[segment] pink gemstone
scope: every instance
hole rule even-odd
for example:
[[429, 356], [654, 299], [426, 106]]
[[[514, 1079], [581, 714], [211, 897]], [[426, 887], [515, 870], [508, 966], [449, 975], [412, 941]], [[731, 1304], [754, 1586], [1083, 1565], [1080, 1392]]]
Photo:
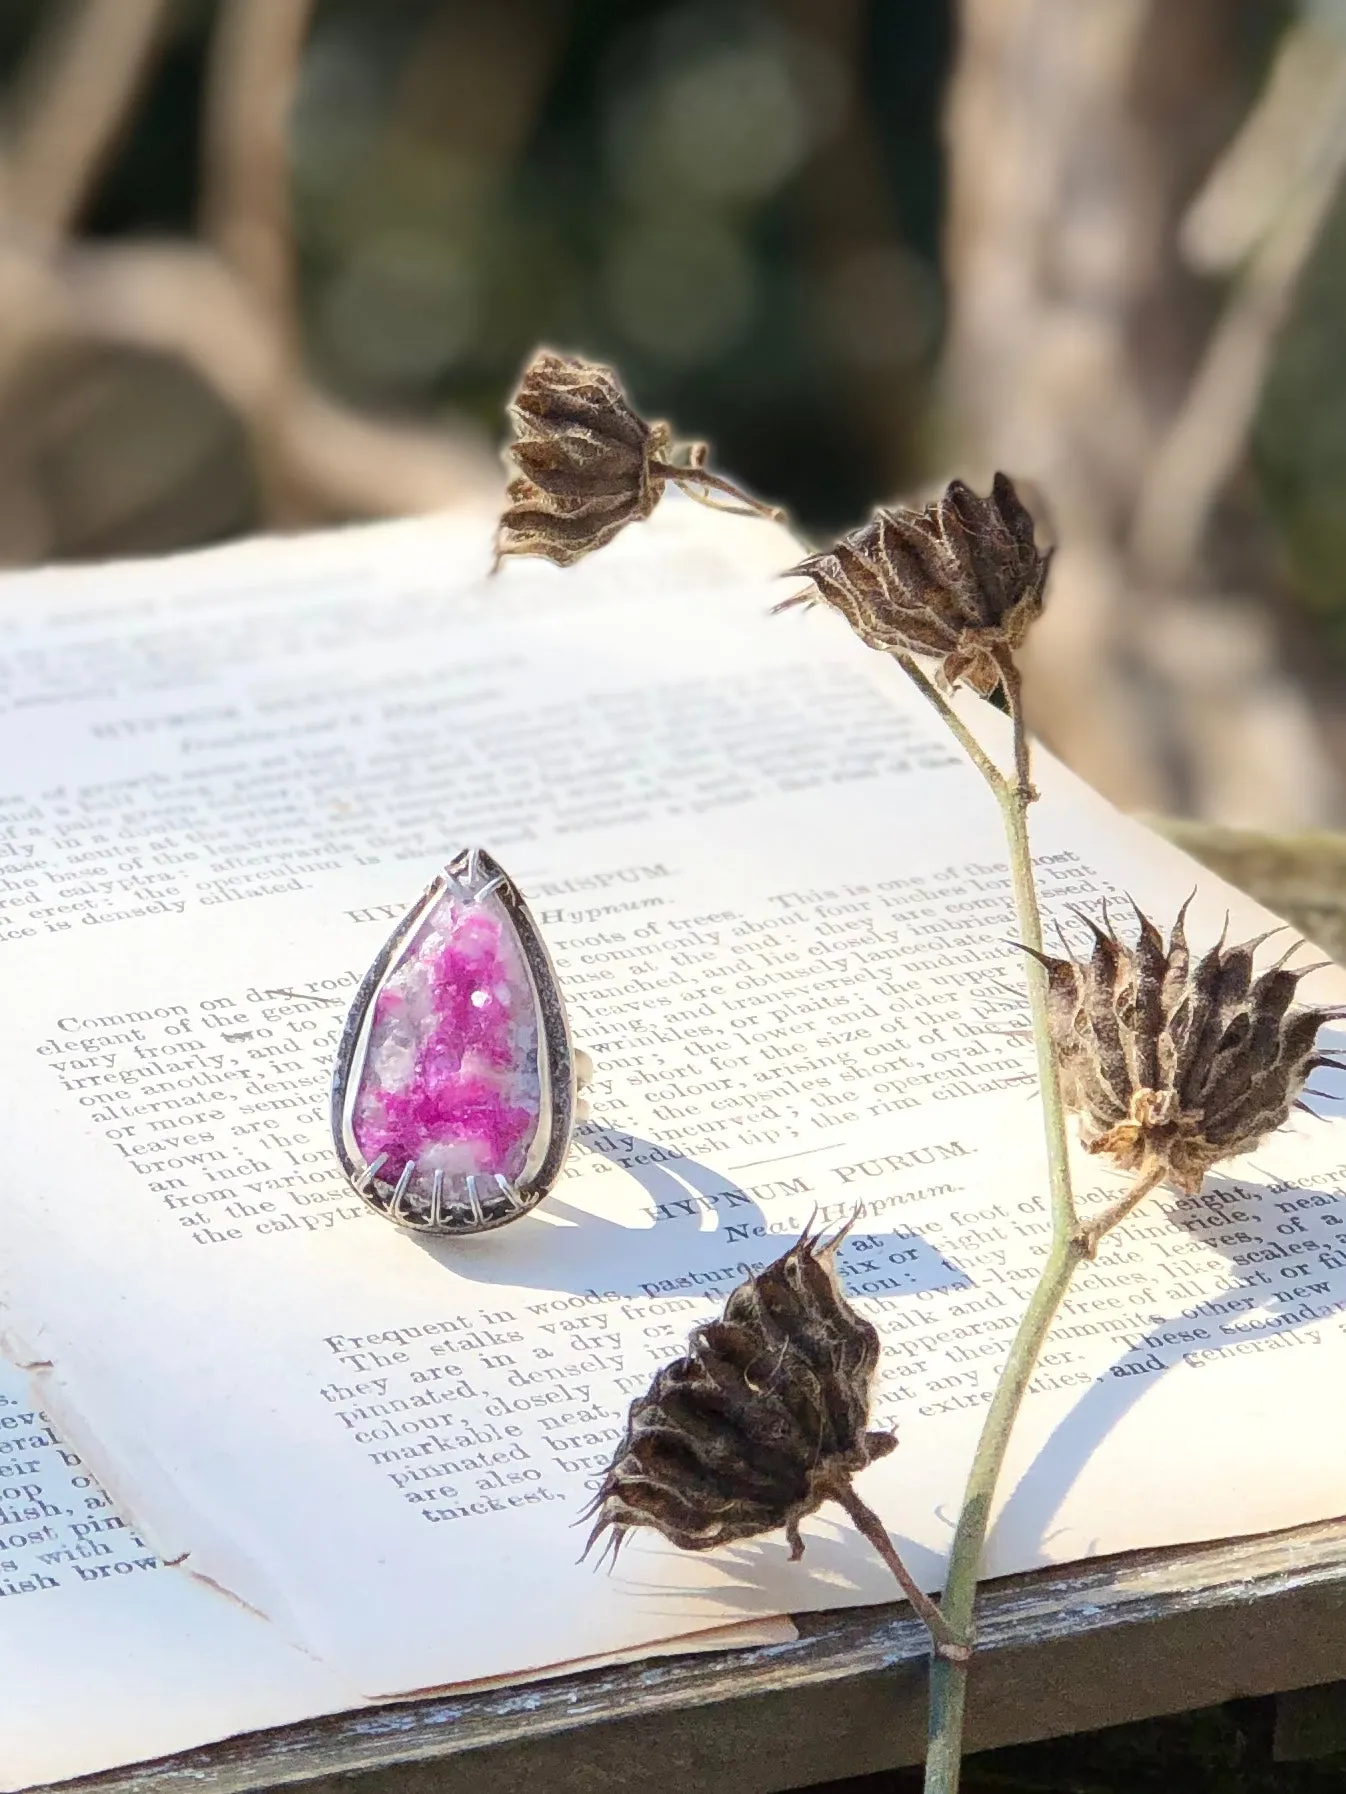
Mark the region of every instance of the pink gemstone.
[[541, 1099], [537, 1011], [528, 972], [511, 921], [496, 895], [468, 903], [450, 889], [437, 900], [403, 950], [377, 997], [351, 1115], [354, 1139], [367, 1165], [384, 1156], [378, 1179], [395, 1184], [408, 1162], [414, 1166], [412, 1190], [427, 1195], [439, 1170], [448, 1191], [468, 1176], [520, 1178], [538, 1130]]

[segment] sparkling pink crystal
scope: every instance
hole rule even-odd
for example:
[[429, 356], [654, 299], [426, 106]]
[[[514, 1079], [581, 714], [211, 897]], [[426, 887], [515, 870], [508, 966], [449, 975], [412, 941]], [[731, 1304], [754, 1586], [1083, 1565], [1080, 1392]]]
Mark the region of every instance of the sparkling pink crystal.
[[537, 1023], [531, 986], [514, 931], [498, 898], [467, 904], [448, 892], [438, 900], [388, 978], [375, 1003], [369, 1042], [351, 1117], [355, 1140], [367, 1164], [386, 1153], [379, 1178], [395, 1182], [408, 1159], [416, 1165], [416, 1184], [427, 1189], [436, 1169], [444, 1170], [446, 1186], [467, 1174], [502, 1175], [514, 1180], [522, 1173], [538, 1123], [540, 1100]]

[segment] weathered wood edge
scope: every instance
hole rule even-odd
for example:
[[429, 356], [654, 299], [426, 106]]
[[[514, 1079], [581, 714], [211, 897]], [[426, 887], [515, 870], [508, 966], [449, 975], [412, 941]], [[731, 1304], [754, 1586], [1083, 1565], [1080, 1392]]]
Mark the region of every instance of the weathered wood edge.
[[[924, 1632], [903, 1604], [802, 1616], [798, 1641], [706, 1656], [665, 1659], [477, 1693], [466, 1691], [349, 1713], [247, 1736], [170, 1758], [55, 1785], [65, 1793], [178, 1794], [184, 1787], [225, 1794], [461, 1757], [507, 1746], [517, 1749], [568, 1732], [578, 1763], [585, 1757], [584, 1732], [608, 1722], [649, 1719], [658, 1714], [812, 1690], [905, 1670], [916, 1684], [927, 1652]], [[1031, 1685], [1033, 1658], [1049, 1654], [1051, 1645], [1217, 1610], [1238, 1610], [1240, 1624], [1254, 1632], [1277, 1602], [1315, 1588], [1330, 1591], [1341, 1618], [1328, 1641], [1318, 1627], [1314, 1642], [1346, 1670], [1346, 1525], [1346, 1518], [1252, 1539], [1099, 1559], [986, 1584], [983, 1593], [981, 1644], [987, 1671], [997, 1655], [1012, 1650], [1025, 1689]], [[1330, 1676], [1332, 1669], [1282, 1652], [1285, 1688]], [[1023, 1701], [1023, 1736], [1044, 1735], [1039, 1703]]]
[[1146, 823], [1175, 845], [1282, 916], [1340, 961], [1346, 964], [1346, 835], [1321, 832], [1275, 835], [1170, 818], [1145, 817]]

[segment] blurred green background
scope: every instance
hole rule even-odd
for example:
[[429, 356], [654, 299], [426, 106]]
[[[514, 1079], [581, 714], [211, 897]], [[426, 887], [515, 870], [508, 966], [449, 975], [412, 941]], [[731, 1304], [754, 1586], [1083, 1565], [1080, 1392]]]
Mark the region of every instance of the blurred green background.
[[[819, 526], [853, 522], [873, 499], [930, 465], [924, 441], [939, 333], [940, 109], [952, 24], [945, 4], [776, 8], [743, 0], [468, 0], [324, 0], [313, 9], [290, 127], [295, 231], [308, 355], [322, 382], [360, 407], [436, 420], [467, 414], [494, 438], [520, 362], [542, 340], [615, 361], [642, 406], [714, 441], [721, 461]], [[156, 63], [84, 216], [84, 231], [100, 239], [193, 231], [200, 188], [202, 97], [216, 7], [202, 0], [170, 6]], [[12, 77], [53, 6], [47, 0], [3, 0], [0, 57]], [[876, 376], [892, 382], [895, 401], [881, 424], [853, 402], [857, 383]], [[836, 190], [844, 188], [852, 244], [838, 258], [831, 244]]]

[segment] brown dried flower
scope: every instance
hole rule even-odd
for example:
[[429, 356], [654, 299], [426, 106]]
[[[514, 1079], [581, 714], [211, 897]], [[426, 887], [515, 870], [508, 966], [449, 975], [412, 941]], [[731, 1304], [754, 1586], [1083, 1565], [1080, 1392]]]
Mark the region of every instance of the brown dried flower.
[[1212, 1165], [1250, 1150], [1288, 1119], [1312, 1070], [1331, 1061], [1316, 1052], [1317, 1032], [1339, 1010], [1292, 1006], [1299, 980], [1313, 967], [1292, 970], [1283, 959], [1253, 979], [1254, 951], [1267, 936], [1227, 948], [1221, 940], [1193, 965], [1185, 936], [1185, 903], [1165, 944], [1156, 925], [1137, 909], [1140, 935], [1132, 948], [1079, 912], [1095, 938], [1089, 961], [1039, 955], [1049, 978], [1049, 1014], [1064, 1102], [1080, 1113], [1083, 1144], [1129, 1171], [1147, 1172], [1193, 1195]]
[[896, 1447], [892, 1433], [866, 1430], [871, 1386], [879, 1355], [879, 1334], [846, 1302], [834, 1262], [845, 1229], [825, 1244], [808, 1230], [790, 1250], [730, 1293], [721, 1318], [693, 1330], [686, 1354], [657, 1372], [647, 1392], [631, 1403], [625, 1435], [587, 1513], [598, 1515], [585, 1550], [608, 1528], [614, 1557], [630, 1528], [650, 1525], [682, 1549], [698, 1551], [784, 1527], [795, 1559], [804, 1551], [798, 1522], [831, 1497], [848, 1506], [852, 1476]]
[[505, 555], [534, 555], [567, 567], [608, 542], [628, 523], [649, 518], [669, 480], [705, 502], [710, 491], [725, 493], [738, 503], [718, 508], [777, 518], [783, 514], [750, 498], [726, 480], [705, 470], [705, 444], [674, 445], [666, 422], [646, 423], [631, 407], [612, 369], [542, 348], [529, 361], [509, 410], [517, 434], [507, 451], [516, 467], [497, 534], [496, 565]]
[[1032, 519], [1005, 473], [996, 473], [989, 498], [978, 497], [964, 482], [953, 480], [942, 497], [920, 511], [878, 509], [869, 523], [842, 537], [830, 550], [809, 556], [790, 572], [810, 578], [812, 586], [782, 601], [777, 611], [821, 601], [840, 612], [868, 647], [898, 654], [941, 657], [943, 674], [951, 685], [963, 680], [986, 697], [1002, 682], [1009, 658], [1041, 611], [1050, 553], [1037, 550]]

